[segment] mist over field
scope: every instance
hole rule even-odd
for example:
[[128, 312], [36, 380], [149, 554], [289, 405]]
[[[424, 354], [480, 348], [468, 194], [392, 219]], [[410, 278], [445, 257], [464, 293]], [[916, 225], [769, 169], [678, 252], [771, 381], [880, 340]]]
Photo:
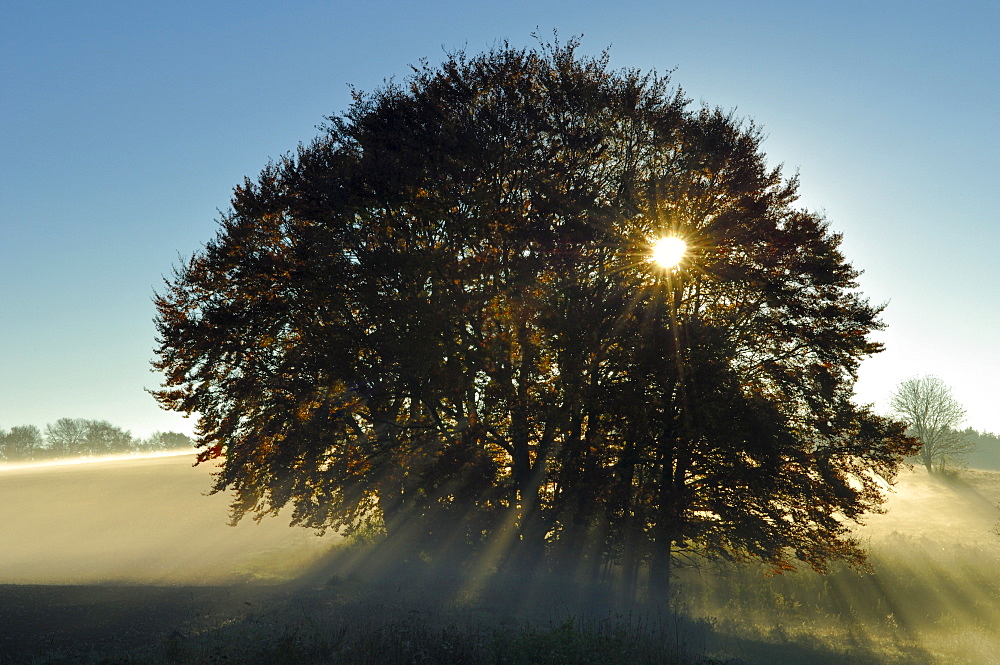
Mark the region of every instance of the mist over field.
[[[747, 663], [958, 663], [983, 664], [1000, 662], [1000, 538], [994, 532], [1000, 488], [1000, 472], [973, 470], [933, 477], [920, 468], [902, 472], [884, 514], [872, 516], [857, 532], [871, 554], [872, 573], [860, 573], [836, 567], [825, 577], [806, 570], [772, 577], [755, 567], [707, 566], [681, 571], [681, 611], [714, 627], [704, 639], [704, 653], [740, 657]], [[228, 527], [228, 496], [206, 494], [210, 481], [208, 465], [193, 467], [193, 454], [0, 469], [0, 502], [8, 508], [0, 513], [0, 585], [46, 585], [28, 588], [40, 604], [61, 585], [106, 594], [124, 586], [133, 590], [114, 603], [165, 602], [157, 596], [174, 588], [205, 587], [200, 599], [231, 594], [217, 589], [250, 588], [295, 580], [341, 541], [334, 533], [321, 538], [278, 517]], [[422, 601], [443, 606], [453, 603], [452, 598]], [[338, 580], [334, 570], [324, 574]]]
[[872, 570], [864, 574], [836, 566], [825, 576], [807, 570], [769, 577], [761, 567], [709, 566], [683, 573], [689, 610], [698, 616], [711, 617], [720, 635], [730, 635], [729, 652], [744, 653], [749, 662], [874, 663], [929, 663], [983, 665], [1000, 661], [1000, 537], [995, 533], [1000, 495], [1000, 472], [969, 469], [931, 476], [920, 467], [902, 471], [883, 514], [871, 516], [856, 532], [868, 551]]
[[321, 538], [306, 529], [289, 527], [286, 518], [267, 519], [257, 524], [248, 518], [235, 527], [228, 526], [228, 495], [209, 495], [211, 465], [193, 466], [194, 454], [168, 456], [128, 457], [0, 468], [0, 568], [0, 584], [72, 584], [119, 583], [211, 585], [251, 581], [271, 582], [291, 579], [336, 541], [336, 536]]

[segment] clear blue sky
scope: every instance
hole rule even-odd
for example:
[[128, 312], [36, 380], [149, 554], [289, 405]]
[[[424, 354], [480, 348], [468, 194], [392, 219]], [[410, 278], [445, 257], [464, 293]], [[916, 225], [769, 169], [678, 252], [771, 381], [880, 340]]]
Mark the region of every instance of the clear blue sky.
[[0, 414], [0, 425], [45, 424], [62, 417], [105, 418], [143, 437], [156, 430], [193, 431], [193, 422], [160, 410], [143, 389], [159, 384], [149, 367], [154, 343], [152, 294], [179, 256], [187, 256], [209, 239], [235, 185], [316, 132], [315, 126], [349, 105], [349, 84], [369, 91], [423, 58], [439, 62], [445, 49], [483, 50], [502, 40], [531, 46], [531, 32], [583, 35], [583, 51], [594, 54], [609, 46], [613, 66], [669, 71], [690, 97], [754, 118], [770, 136], [763, 146], [773, 163], [801, 173], [803, 206], [824, 211], [845, 240], [845, 253], [863, 271], [862, 288], [875, 302], [887, 302], [887, 352], [865, 363], [857, 397], [882, 409], [897, 382], [915, 374], [936, 374], [952, 386], [974, 428], [1000, 432], [997, 292], [1000, 270], [995, 254], [1000, 235], [999, 124], [1000, 5], [984, 2], [612, 2], [398, 3], [380, 2], [52, 2], [37, 0], [0, 5]]

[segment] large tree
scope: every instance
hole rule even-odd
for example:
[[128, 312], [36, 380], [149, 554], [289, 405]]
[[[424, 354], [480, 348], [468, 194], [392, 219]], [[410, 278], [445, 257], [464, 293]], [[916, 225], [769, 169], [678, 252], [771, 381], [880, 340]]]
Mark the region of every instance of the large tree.
[[[693, 108], [664, 76], [609, 69], [607, 57], [583, 58], [572, 43], [524, 50], [503, 46], [475, 57], [454, 53], [440, 67], [418, 67], [406, 83], [358, 95], [347, 113], [330, 118], [321, 136], [238, 187], [216, 237], [180, 267], [157, 297], [158, 360], [166, 385], [154, 394], [164, 407], [197, 416], [200, 459], [223, 458], [214, 489], [234, 492], [233, 519], [291, 508], [294, 523], [349, 532], [372, 520], [418, 547], [454, 548], [589, 567], [614, 559], [632, 580], [645, 561], [665, 581], [675, 552], [765, 560], [780, 570], [799, 560], [820, 569], [832, 558], [862, 559], [848, 524], [880, 506], [879, 477], [891, 479], [911, 443], [899, 425], [851, 402], [859, 360], [881, 349], [868, 335], [881, 327], [879, 312], [856, 291], [856, 274], [839, 250], [840, 239], [818, 215], [795, 207], [797, 183], [766, 164], [758, 128], [716, 108]], [[668, 234], [687, 242], [681, 264], [668, 268], [651, 261], [651, 242]]]
[[900, 383], [889, 400], [894, 414], [908, 425], [911, 433], [921, 444], [918, 457], [929, 473], [936, 469], [942, 469], [949, 464], [961, 463], [975, 447], [977, 440], [958, 430], [965, 418], [965, 410], [954, 396], [950, 387], [937, 376], [926, 375], [907, 379]]

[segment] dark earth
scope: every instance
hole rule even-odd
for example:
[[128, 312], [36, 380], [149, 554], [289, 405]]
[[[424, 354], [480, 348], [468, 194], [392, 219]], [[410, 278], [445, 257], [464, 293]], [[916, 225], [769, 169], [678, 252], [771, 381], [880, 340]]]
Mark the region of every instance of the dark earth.
[[34, 658], [67, 654], [81, 657], [91, 652], [112, 653], [162, 644], [173, 638], [186, 636], [199, 628], [244, 616], [265, 600], [280, 596], [283, 592], [275, 587], [247, 585], [222, 587], [191, 586], [33, 585], [0, 585], [0, 665], [29, 662]]

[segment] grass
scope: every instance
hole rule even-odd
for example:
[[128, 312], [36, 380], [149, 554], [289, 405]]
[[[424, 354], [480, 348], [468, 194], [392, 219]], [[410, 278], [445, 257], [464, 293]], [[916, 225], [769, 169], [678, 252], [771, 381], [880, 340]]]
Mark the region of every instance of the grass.
[[[953, 627], [940, 624], [949, 614], [946, 608], [927, 608], [931, 584], [907, 579], [908, 569], [898, 562], [882, 583], [897, 587], [879, 599], [873, 578], [842, 569], [827, 577], [802, 573], [770, 579], [751, 567], [699, 571], [701, 586], [687, 579], [684, 613], [678, 615], [652, 606], [602, 611], [594, 596], [572, 596], [564, 580], [496, 578], [481, 587], [477, 598], [463, 598], [460, 583], [413, 568], [372, 579], [362, 575], [332, 576], [324, 586], [280, 591], [244, 604], [242, 612], [212, 613], [173, 628], [167, 626], [145, 645], [127, 649], [95, 649], [46, 653], [29, 662], [38, 665], [194, 665], [230, 663], [263, 664], [412, 665], [735, 665], [797, 663], [812, 665], [925, 665], [929, 663], [989, 663], [988, 639], [960, 619]], [[923, 614], [893, 616], [887, 603], [911, 601]], [[938, 652], [929, 651], [913, 631], [934, 631]], [[978, 639], [980, 657], [977, 661], [968, 645]], [[948, 635], [956, 641], [950, 648], [942, 640]], [[536, 592], [525, 596], [526, 586]]]
[[671, 622], [653, 622], [635, 615], [609, 615], [597, 619], [567, 615], [560, 619], [514, 623], [502, 619], [488, 620], [485, 615], [462, 608], [414, 602], [413, 589], [391, 588], [348, 580], [327, 589], [296, 592], [217, 625], [190, 630], [176, 630], [149, 646], [124, 652], [49, 653], [30, 661], [36, 665], [180, 665], [236, 663], [251, 665], [315, 664], [362, 665], [707, 665], [723, 663], [692, 652], [690, 646], [676, 639], [678, 635], [706, 629], [704, 624], [679, 625]]
[[896, 665], [979, 665], [1000, 664], [1000, 548], [995, 528], [1000, 490], [1000, 473], [970, 470], [930, 476], [920, 469], [904, 474], [886, 515], [876, 517], [858, 534], [866, 540], [872, 571], [864, 574], [836, 566], [825, 576], [806, 571], [767, 578], [760, 567], [707, 566], [684, 577], [689, 614], [714, 618], [717, 638], [728, 636], [731, 651], [755, 663], [807, 663], [814, 665], [857, 663]]
[[[1000, 579], [993, 574], [1000, 566], [1000, 551], [956, 544], [946, 545], [898, 533], [892, 545], [873, 546], [870, 556], [873, 571], [865, 574], [838, 566], [826, 575], [804, 572], [767, 578], [761, 569], [752, 567], [721, 567], [713, 571], [703, 570], [687, 582], [691, 615], [710, 616], [715, 620], [716, 635], [729, 635], [751, 662], [807, 662], [812, 665], [850, 663], [925, 665], [929, 663], [983, 665], [1000, 662]], [[811, 649], [809, 657], [791, 658], [791, 653]]]
[[[536, 579], [534, 595], [521, 594], [517, 580], [501, 579], [485, 587], [477, 598], [462, 600], [459, 586], [452, 581], [400, 571], [399, 577], [374, 580], [352, 575], [331, 578], [326, 586], [295, 589], [277, 588], [243, 602], [241, 596], [231, 600], [227, 611], [216, 611], [199, 600], [199, 615], [162, 625], [143, 642], [96, 644], [32, 654], [34, 658], [0, 661], [44, 665], [175, 665], [232, 664], [443, 665], [692, 665], [805, 663], [809, 665], [925, 665], [929, 663], [989, 663], [997, 632], [930, 602], [938, 591], [932, 584], [907, 579], [907, 568], [896, 567], [878, 582], [850, 571], [837, 571], [827, 578], [805, 573], [767, 579], [751, 568], [703, 572], [702, 587], [687, 580], [684, 613], [674, 614], [655, 607], [600, 611], [598, 602], [585, 603], [559, 592], [562, 583]], [[892, 603], [911, 602], [914, 610], [895, 615]], [[975, 605], [971, 611], [989, 621], [985, 606]], [[894, 586], [879, 597], [877, 584]], [[936, 640], [933, 652], [922, 637]]]
[[[837, 567], [826, 576], [805, 572], [769, 577], [755, 566], [707, 566], [684, 573], [676, 586], [683, 590], [678, 615], [653, 606], [623, 607], [556, 577], [537, 578], [495, 577], [470, 587], [450, 575], [449, 569], [395, 568], [364, 573], [345, 567], [317, 568], [296, 587], [245, 585], [212, 605], [190, 590], [190, 601], [149, 617], [169, 617], [134, 640], [90, 640], [76, 648], [40, 649], [29, 658], [5, 659], [0, 647], [0, 664], [63, 665], [328, 664], [599, 665], [784, 665], [987, 665], [1000, 662], [1000, 542], [992, 532], [1000, 490], [1000, 473], [970, 472], [932, 479], [918, 472], [906, 477], [891, 512], [865, 532], [874, 572], [862, 573]], [[139, 590], [133, 596], [167, 608], [166, 595]], [[118, 608], [126, 597], [111, 595], [106, 606]], [[107, 625], [136, 626], [118, 616]], [[7, 619], [0, 597], [0, 627]]]
[[[646, 632], [626, 620], [586, 621], [568, 618], [558, 625], [495, 626], [451, 624], [437, 625], [416, 613], [400, 616], [387, 616], [381, 611], [373, 610], [348, 617], [343, 613], [311, 615], [297, 621], [274, 620], [274, 616], [252, 618], [233, 626], [191, 639], [166, 643], [163, 655], [168, 663], [213, 662], [213, 657], [243, 663], [335, 663], [347, 665], [406, 665], [422, 663], [446, 665], [481, 664], [534, 665], [595, 664], [678, 665], [698, 662], [679, 652], [654, 632]], [[151, 663], [164, 661], [154, 658]]]

